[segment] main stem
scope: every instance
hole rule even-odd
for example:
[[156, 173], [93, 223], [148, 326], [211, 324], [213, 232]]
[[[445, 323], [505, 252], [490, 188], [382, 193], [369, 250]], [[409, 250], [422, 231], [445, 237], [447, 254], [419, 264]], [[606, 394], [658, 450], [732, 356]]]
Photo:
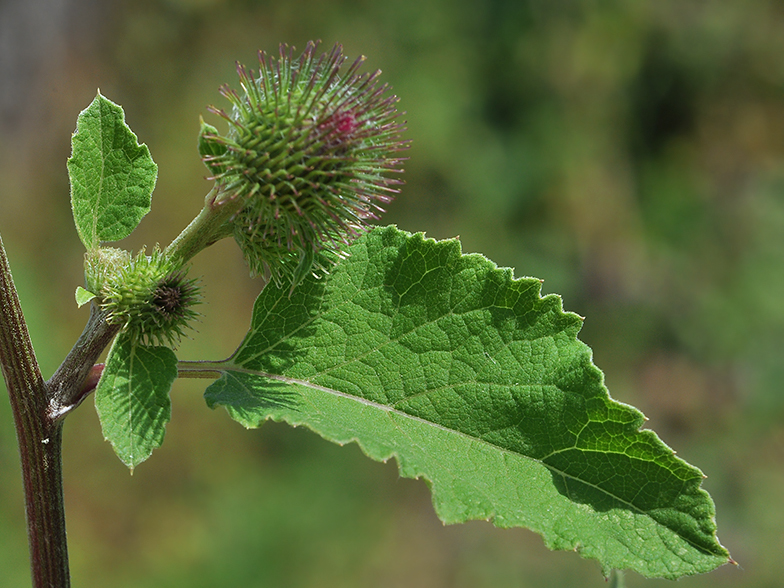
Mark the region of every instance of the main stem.
[[4, 248], [0, 237], [0, 363], [8, 391], [18, 439], [24, 488], [33, 584], [35, 588], [70, 587], [62, 481], [61, 457], [62, 445], [62, 420], [47, 417], [48, 399], [47, 387], [41, 375], [13, 281]]

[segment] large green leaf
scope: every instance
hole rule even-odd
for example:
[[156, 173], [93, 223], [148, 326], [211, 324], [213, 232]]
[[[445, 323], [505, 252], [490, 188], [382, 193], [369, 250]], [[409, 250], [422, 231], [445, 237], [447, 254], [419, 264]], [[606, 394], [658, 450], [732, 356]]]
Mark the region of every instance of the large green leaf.
[[77, 129], [72, 138], [72, 154], [67, 163], [71, 185], [71, 202], [76, 227], [82, 241], [87, 249], [98, 247], [101, 241], [116, 241], [127, 237], [150, 210], [151, 196], [157, 177], [157, 166], [153, 161], [146, 145], [138, 143], [136, 136], [125, 123], [123, 109], [98, 93], [95, 99], [78, 117]]
[[731, 560], [716, 538], [713, 501], [701, 487], [702, 472], [681, 460], [651, 431], [639, 430], [645, 418], [638, 410], [610, 399], [600, 371], [592, 363], [590, 349], [576, 338], [583, 319], [563, 311], [559, 296], [541, 297], [538, 279], [514, 279], [511, 270], [500, 269], [480, 255], [461, 255], [458, 240], [438, 242], [390, 228], [375, 229], [350, 247], [350, 257], [324, 279], [308, 279], [292, 292], [268, 285], [256, 301], [250, 332], [231, 359], [211, 365], [223, 373], [205, 392], [209, 406], [224, 405], [233, 418], [251, 428], [270, 418], [308, 427], [339, 444], [356, 441], [373, 460], [397, 459], [403, 476], [428, 480], [438, 516], [447, 524], [485, 518], [502, 527], [523, 526], [542, 534], [549, 548], [574, 550], [601, 563], [603, 570], [631, 568], [646, 576], [671, 578], [708, 571]]
[[95, 404], [105, 438], [109, 441], [118, 456], [131, 470], [150, 456], [153, 450], [162, 444], [166, 425], [171, 417], [171, 402], [169, 394], [172, 384], [177, 376], [177, 359], [173, 351], [166, 347], [151, 347], [140, 345], [121, 332], [111, 347], [102, 375], [95, 392]]

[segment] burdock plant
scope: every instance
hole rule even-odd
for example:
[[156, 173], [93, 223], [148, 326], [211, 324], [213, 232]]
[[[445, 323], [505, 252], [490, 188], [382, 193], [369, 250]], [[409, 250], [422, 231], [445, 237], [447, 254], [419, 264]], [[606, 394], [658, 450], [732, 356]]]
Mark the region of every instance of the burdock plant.
[[[362, 58], [347, 65], [339, 45], [324, 54], [311, 42], [299, 56], [284, 46], [276, 59], [260, 52], [258, 72], [238, 65], [239, 89], [221, 88], [230, 109], [209, 108], [223, 120], [224, 132], [202, 121], [197, 147], [214, 183], [199, 214], [168, 247], [130, 252], [107, 245], [127, 237], [149, 210], [158, 167], [125, 123], [122, 109], [99, 94], [79, 116], [68, 166], [74, 222], [86, 250], [84, 283], [76, 288], [76, 304], [91, 307], [84, 331], [56, 372], [46, 382], [40, 373], [5, 254], [0, 241], [0, 358], [15, 420], [21, 456], [34, 583], [36, 587], [69, 585], [61, 470], [62, 427], [66, 416], [92, 392], [105, 437], [128, 468], [136, 468], [162, 443], [171, 412], [170, 388], [178, 376], [211, 379], [204, 397], [209, 407], [223, 406], [232, 418], [250, 429], [269, 419], [305, 426], [335, 443], [357, 442], [373, 460], [397, 459], [402, 476], [427, 479], [437, 514], [446, 524], [484, 518], [501, 527], [524, 526], [541, 534], [549, 548], [574, 550], [599, 562], [604, 573], [628, 567], [650, 577], [672, 578], [709, 571], [732, 560], [716, 536], [713, 501], [701, 487], [703, 473], [681, 460], [651, 431], [640, 429], [645, 418], [638, 410], [612, 400], [586, 346], [576, 338], [584, 319], [564, 311], [558, 295], [540, 296], [540, 280], [515, 277], [480, 255], [462, 255], [457, 239], [438, 242], [391, 227], [370, 227], [400, 186], [401, 152], [407, 147], [394, 97], [376, 73], [361, 73]], [[180, 361], [174, 350], [196, 317], [201, 295], [197, 281], [188, 277], [189, 261], [202, 249], [233, 235], [252, 273], [266, 277], [247, 333], [231, 357], [218, 361]], [[106, 364], [95, 364], [107, 346]]]

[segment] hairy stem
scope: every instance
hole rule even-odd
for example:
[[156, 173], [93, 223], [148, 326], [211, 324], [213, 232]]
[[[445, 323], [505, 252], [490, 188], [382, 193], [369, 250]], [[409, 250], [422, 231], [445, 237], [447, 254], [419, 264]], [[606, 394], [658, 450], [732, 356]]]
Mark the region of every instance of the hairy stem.
[[0, 363], [7, 387], [18, 439], [24, 488], [33, 584], [36, 588], [70, 586], [65, 526], [61, 463], [62, 421], [48, 417], [48, 399], [47, 386], [43, 380], [29, 335], [2, 242], [0, 237]]
[[241, 202], [230, 198], [219, 201], [217, 188], [213, 188], [205, 199], [205, 204], [202, 210], [193, 220], [167, 248], [165, 252], [170, 258], [180, 265], [184, 265], [200, 251], [220, 240], [231, 235], [233, 231], [230, 221], [233, 215], [237, 213]]

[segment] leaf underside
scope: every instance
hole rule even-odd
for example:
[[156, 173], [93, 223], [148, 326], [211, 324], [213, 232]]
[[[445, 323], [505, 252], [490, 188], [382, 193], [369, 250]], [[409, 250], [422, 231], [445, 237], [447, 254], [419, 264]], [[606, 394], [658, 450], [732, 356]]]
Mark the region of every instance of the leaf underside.
[[427, 479], [438, 516], [447, 524], [485, 518], [500, 527], [524, 526], [541, 534], [550, 549], [573, 550], [599, 561], [605, 574], [612, 569], [634, 569], [645, 576], [672, 578], [709, 571], [732, 560], [716, 538], [713, 501], [701, 487], [702, 472], [681, 460], [651, 431], [640, 429], [645, 417], [638, 410], [611, 399], [588, 347], [576, 338], [583, 319], [563, 310], [559, 296], [540, 296], [540, 281], [530, 278], [514, 279], [511, 270], [498, 268], [481, 255], [462, 255], [457, 239], [438, 242], [389, 227], [376, 229], [357, 240], [329, 277], [306, 280], [291, 293], [268, 284], [256, 301], [250, 331], [233, 357], [220, 365], [223, 374], [204, 393], [210, 407], [223, 405], [234, 419], [249, 428], [271, 419], [306, 426], [335, 443], [357, 442], [368, 456], [381, 462], [396, 457], [402, 476]]
[[171, 402], [169, 393], [177, 374], [177, 359], [173, 351], [166, 347], [139, 345], [122, 332], [115, 340], [109, 352], [103, 372], [95, 392], [95, 403], [104, 436], [111, 444], [117, 455], [131, 470], [150, 456], [153, 450], [162, 444], [166, 425], [171, 417]]
[[126, 124], [122, 108], [99, 94], [78, 117], [76, 133], [72, 136], [72, 155], [67, 162], [71, 186], [71, 203], [77, 231], [83, 243], [88, 250], [98, 247], [102, 241], [118, 241], [128, 236], [150, 210], [151, 196], [157, 177], [157, 166], [152, 159], [148, 147], [138, 143], [136, 136]]

